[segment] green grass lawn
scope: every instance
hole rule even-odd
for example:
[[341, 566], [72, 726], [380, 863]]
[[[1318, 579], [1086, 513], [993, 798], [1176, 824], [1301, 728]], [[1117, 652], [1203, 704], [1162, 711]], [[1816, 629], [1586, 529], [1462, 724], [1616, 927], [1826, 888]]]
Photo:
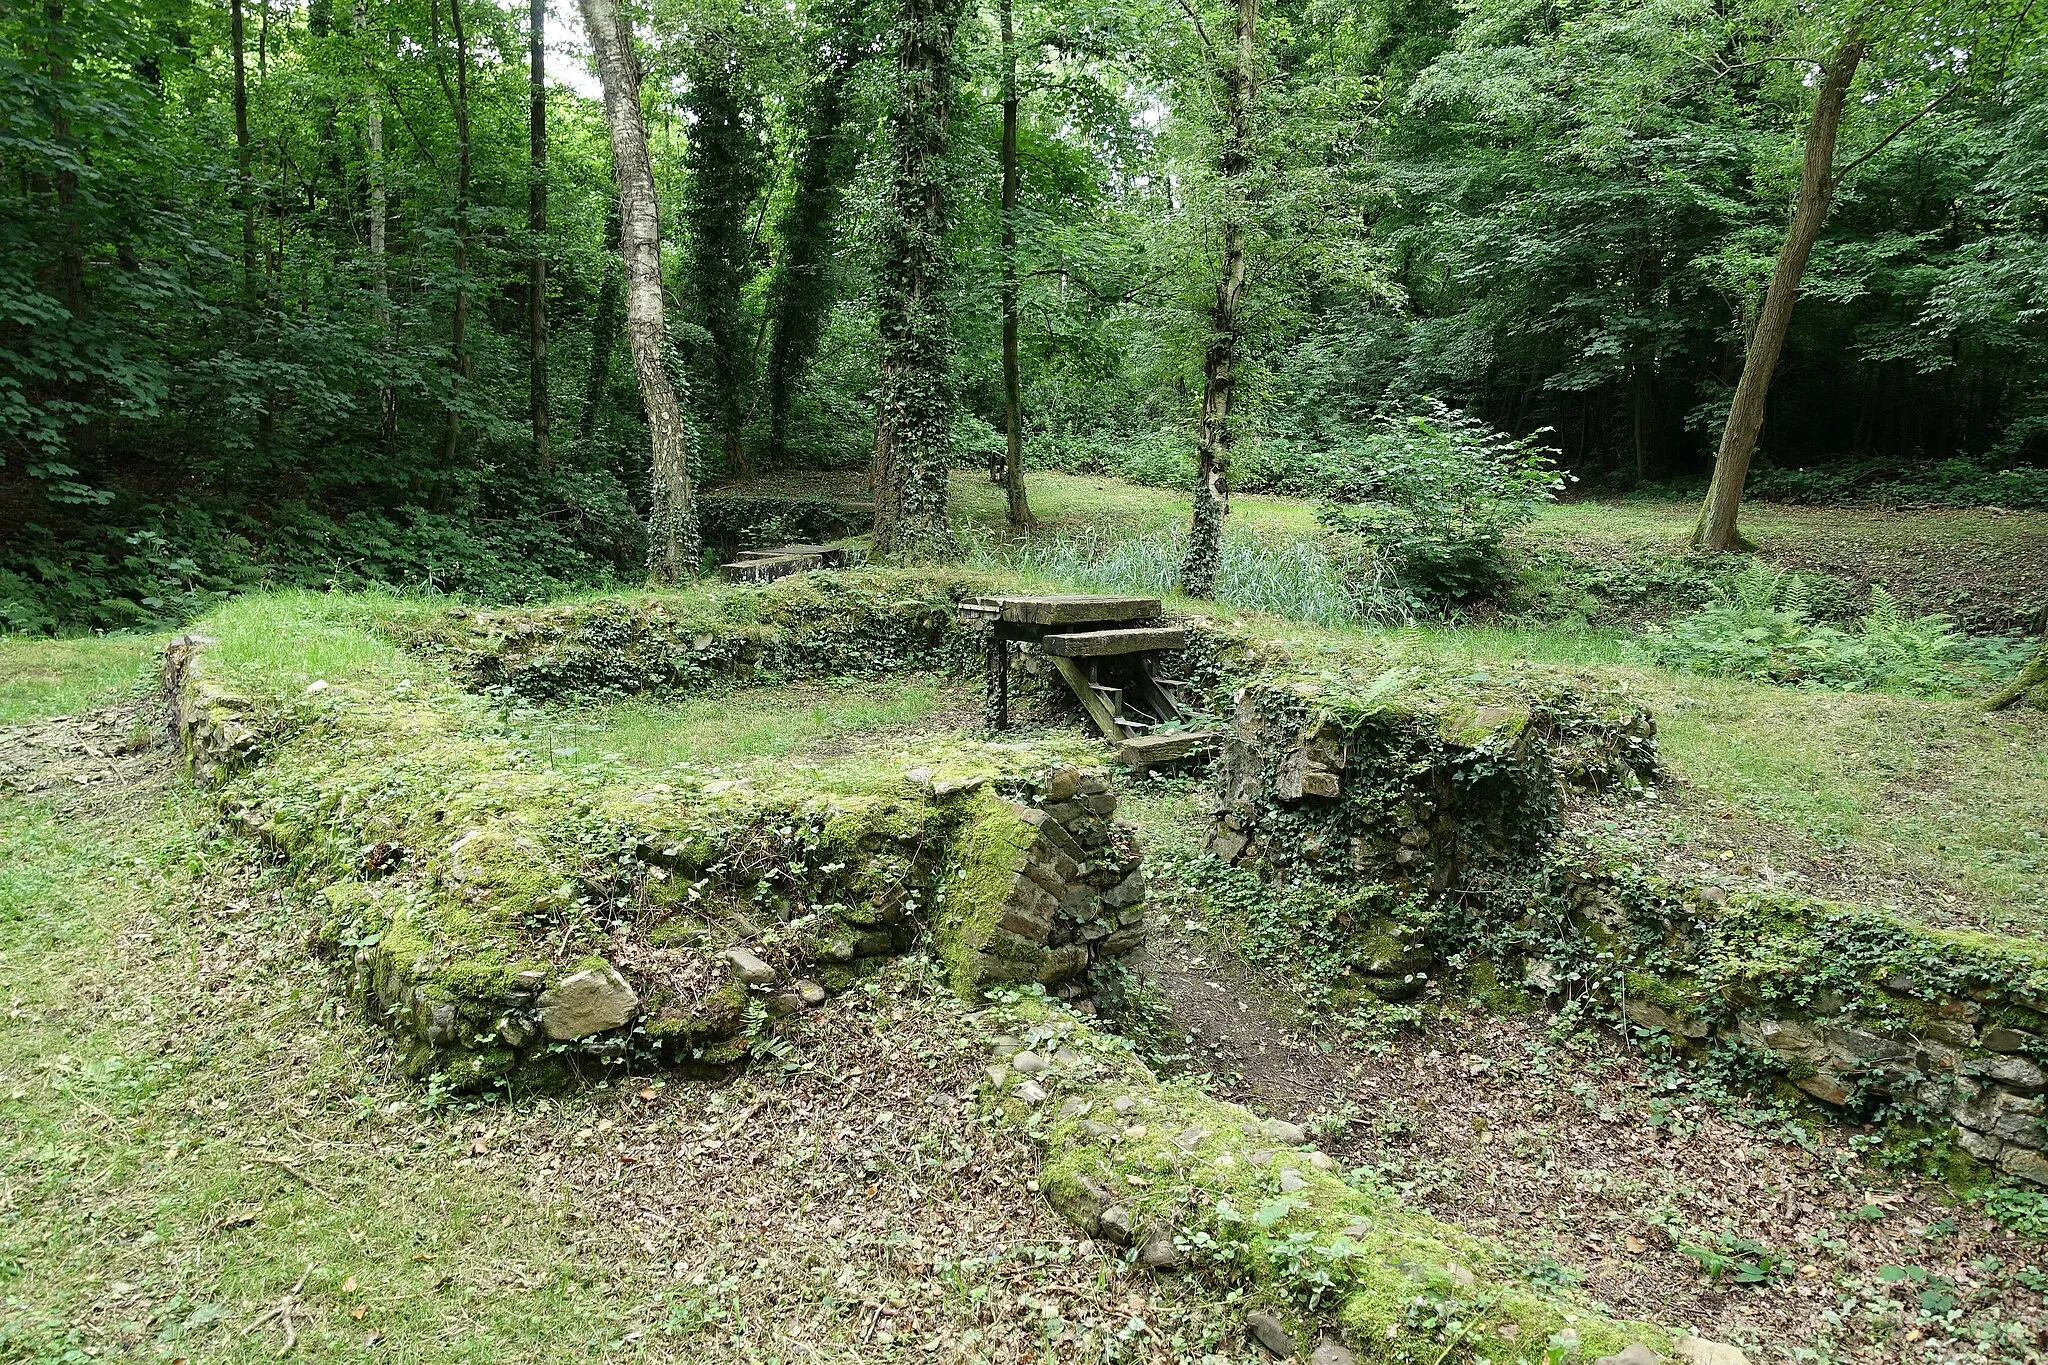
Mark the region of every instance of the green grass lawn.
[[923, 676], [880, 680], [845, 680], [834, 684], [757, 688], [667, 702], [635, 698], [603, 705], [539, 712], [520, 723], [530, 743], [545, 747], [557, 764], [613, 763], [652, 768], [681, 763], [712, 766], [827, 752], [849, 745], [873, 742], [878, 735], [909, 732], [980, 719], [980, 694], [960, 685]]
[[1675, 800], [1637, 813], [1630, 826], [1676, 869], [1695, 874], [1704, 865], [1900, 911], [1933, 922], [2041, 935], [2048, 927], [2048, 715], [2024, 709], [1987, 715], [1974, 701], [1801, 690], [1683, 673], [1629, 660], [1625, 640], [1610, 633], [1488, 629], [1330, 632], [1329, 639], [1352, 641], [1391, 661], [1470, 671], [1531, 661], [1585, 672], [1619, 686], [1654, 714], [1665, 766], [1678, 783]]
[[22, 637], [0, 638], [0, 725], [71, 713], [115, 700], [140, 688], [152, 669], [162, 637], [127, 633], [54, 640]]

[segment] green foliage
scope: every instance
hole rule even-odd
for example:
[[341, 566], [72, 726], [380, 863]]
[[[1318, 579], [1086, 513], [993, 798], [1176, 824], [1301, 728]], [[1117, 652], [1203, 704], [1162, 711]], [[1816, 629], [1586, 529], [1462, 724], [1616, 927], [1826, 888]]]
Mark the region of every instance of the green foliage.
[[1969, 665], [1962, 641], [1944, 615], [1907, 617], [1882, 584], [1871, 584], [1867, 611], [1851, 630], [1815, 620], [1809, 580], [1753, 560], [1722, 587], [1715, 603], [1646, 632], [1641, 643], [1642, 654], [1656, 662], [1705, 674], [1809, 687], [1856, 691], [1886, 690], [1921, 696], [1973, 691], [1985, 681], [1982, 673]]
[[1883, 505], [2022, 508], [2048, 506], [2048, 468], [2004, 466], [1982, 459], [1952, 459], [1918, 464], [1868, 459], [1812, 468], [1786, 469], [1767, 464], [1751, 471], [1746, 494], [1771, 501], [1820, 505], [1879, 504]]
[[866, 508], [839, 503], [826, 498], [755, 496], [732, 494], [715, 494], [700, 498], [697, 504], [704, 543], [721, 556], [740, 549], [787, 543], [816, 543], [837, 540], [864, 530], [872, 516]]
[[1318, 513], [1327, 526], [1362, 539], [1391, 572], [1402, 596], [1421, 607], [1468, 600], [1499, 587], [1508, 574], [1503, 542], [1510, 531], [1527, 524], [1564, 483], [1539, 435], [1513, 439], [1434, 400], [1424, 400], [1418, 413], [1399, 418], [1388, 415], [1358, 439], [1331, 447], [1309, 477], [1325, 499]]
[[724, 438], [722, 453], [730, 464], [741, 452], [742, 430], [750, 412], [754, 383], [753, 335], [742, 294], [757, 272], [751, 235], [755, 201], [765, 175], [760, 93], [750, 86], [736, 39], [712, 24], [694, 35], [686, 108], [691, 117], [685, 219], [692, 241], [691, 301], [706, 338], [696, 357], [703, 381], [698, 387], [711, 411], [714, 430]]
[[1725, 1280], [1736, 1285], [1765, 1285], [1789, 1276], [1794, 1264], [1786, 1255], [1755, 1239], [1723, 1233], [1699, 1242], [1679, 1232], [1674, 1235], [1674, 1245], [1679, 1254], [1695, 1262], [1713, 1283], [1718, 1284]]
[[[1296, 987], [1310, 1007], [1325, 1006], [1339, 991], [1353, 996], [1367, 989], [1367, 976], [1384, 974], [1389, 961], [1402, 955], [1406, 945], [1424, 942], [1436, 919], [1428, 902], [1391, 887], [1371, 884], [1333, 885], [1316, 879], [1266, 884], [1255, 872], [1204, 856], [1164, 870], [1199, 895], [1213, 924], [1224, 932], [1248, 966]], [[1359, 1019], [1360, 1029], [1370, 1031], [1391, 1021]]]

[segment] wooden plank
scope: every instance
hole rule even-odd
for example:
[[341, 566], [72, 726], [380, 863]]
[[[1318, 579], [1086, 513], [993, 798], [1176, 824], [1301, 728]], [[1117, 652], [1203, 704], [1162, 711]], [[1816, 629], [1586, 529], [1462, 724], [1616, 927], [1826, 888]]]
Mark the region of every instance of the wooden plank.
[[727, 581], [735, 583], [762, 583], [782, 578], [798, 572], [821, 568], [823, 563], [817, 555], [791, 555], [773, 558], [738, 561], [721, 566], [721, 574]]
[[1119, 746], [1119, 758], [1128, 765], [1141, 766], [1164, 762], [1183, 757], [1208, 747], [1217, 738], [1213, 731], [1183, 731], [1139, 736], [1123, 740]]
[[1002, 620], [1013, 623], [1052, 626], [1111, 623], [1149, 618], [1160, 614], [1161, 604], [1158, 598], [1067, 594], [1005, 596], [992, 599], [1001, 605]]
[[1182, 648], [1186, 642], [1186, 631], [1177, 627], [1142, 627], [1074, 633], [1048, 634], [1039, 643], [1046, 654], [1072, 657], [1108, 657]]
[[1105, 738], [1115, 741], [1124, 741], [1125, 732], [1106, 703], [1094, 690], [1094, 684], [1076, 663], [1067, 657], [1053, 656], [1053, 663]]

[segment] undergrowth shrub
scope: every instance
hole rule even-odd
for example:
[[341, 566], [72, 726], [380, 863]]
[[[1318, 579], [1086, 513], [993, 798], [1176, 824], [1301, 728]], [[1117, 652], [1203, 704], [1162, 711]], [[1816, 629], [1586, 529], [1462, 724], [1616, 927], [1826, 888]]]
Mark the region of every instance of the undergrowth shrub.
[[1870, 586], [1866, 613], [1847, 627], [1817, 620], [1812, 585], [1802, 576], [1752, 561], [1718, 588], [1713, 603], [1644, 632], [1637, 651], [1654, 662], [1703, 674], [1832, 690], [1901, 692], [1917, 695], [1957, 694], [1976, 690], [1999, 666], [2004, 650], [1964, 638], [1945, 615], [1908, 616], [1881, 583]]
[[1565, 483], [1540, 435], [1514, 438], [1435, 400], [1425, 399], [1417, 413], [1384, 416], [1364, 431], [1338, 439], [1316, 460], [1314, 494], [1323, 498], [1317, 515], [1328, 528], [1357, 538], [1372, 550], [1371, 563], [1389, 578], [1410, 609], [1428, 609], [1493, 593], [1508, 580], [1505, 536], [1530, 521]]
[[1882, 460], [1862, 460], [1814, 469], [1790, 469], [1761, 464], [1751, 472], [1747, 494], [1754, 499], [1821, 506], [1862, 504], [2024, 508], [2048, 506], [2048, 468], [2033, 466], [2000, 467], [1969, 458], [1906, 463]]

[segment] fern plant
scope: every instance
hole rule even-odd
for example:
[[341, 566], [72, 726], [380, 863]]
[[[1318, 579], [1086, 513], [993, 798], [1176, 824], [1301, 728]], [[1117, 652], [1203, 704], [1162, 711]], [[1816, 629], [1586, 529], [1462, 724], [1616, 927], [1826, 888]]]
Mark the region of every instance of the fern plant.
[[1637, 651], [1655, 662], [1697, 673], [1833, 690], [1902, 692], [1924, 695], [1965, 692], [1977, 685], [1967, 664], [1966, 642], [1946, 615], [1909, 616], [1883, 584], [1871, 585], [1866, 612], [1852, 630], [1816, 620], [1811, 580], [1753, 560], [1719, 587], [1714, 603], [1646, 632]]

